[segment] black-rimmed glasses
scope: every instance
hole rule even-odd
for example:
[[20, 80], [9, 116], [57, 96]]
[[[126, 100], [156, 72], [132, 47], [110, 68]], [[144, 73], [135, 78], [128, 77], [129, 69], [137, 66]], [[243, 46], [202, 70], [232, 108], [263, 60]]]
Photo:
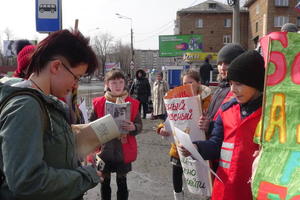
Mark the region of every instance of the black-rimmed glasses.
[[74, 77], [75, 82], [79, 82], [79, 81], [81, 77], [76, 76], [65, 64], [61, 61], [61, 63], [66, 70]]

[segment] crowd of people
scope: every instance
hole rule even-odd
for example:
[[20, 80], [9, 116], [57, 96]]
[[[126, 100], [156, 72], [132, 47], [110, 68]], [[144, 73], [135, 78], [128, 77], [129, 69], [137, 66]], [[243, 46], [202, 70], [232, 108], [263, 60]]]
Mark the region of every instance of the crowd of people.
[[[137, 158], [137, 142], [135, 136], [142, 132], [143, 122], [148, 112], [149, 100], [153, 102], [152, 119], [167, 120], [167, 115], [163, 97], [169, 89], [162, 72], [156, 73], [156, 79], [152, 86], [148, 82], [145, 71], [141, 69], [136, 71], [136, 77], [128, 87], [126, 77], [121, 70], [114, 69], [106, 73], [104, 82], [106, 90], [104, 96], [93, 99], [93, 110], [90, 117], [90, 122], [102, 117], [106, 114], [105, 105], [107, 101], [115, 103], [130, 103], [130, 118], [122, 122], [121, 126], [127, 133], [100, 146], [86, 158], [88, 164], [83, 165], [81, 159], [76, 152], [76, 138], [72, 131], [71, 124], [80, 123], [78, 110], [67, 104], [66, 97], [76, 91], [81, 77], [92, 74], [98, 67], [98, 60], [87, 39], [78, 31], [61, 30], [51, 34], [36, 45], [32, 45], [25, 40], [21, 40], [16, 50], [18, 66], [13, 78], [2, 78], [0, 86], [0, 200], [17, 199], [60, 199], [67, 200], [82, 199], [85, 192], [101, 183], [101, 199], [106, 200], [111, 200], [111, 173], [116, 173], [117, 193], [117, 200], [129, 199], [129, 191], [127, 185], [127, 175], [132, 169], [132, 164]], [[252, 199], [251, 187], [249, 181], [252, 173], [251, 168], [254, 159], [253, 154], [260, 148], [253, 141], [254, 132], [262, 113], [262, 102], [265, 76], [264, 59], [257, 50], [245, 50], [240, 44], [227, 44], [218, 52], [217, 61], [218, 77], [219, 85], [213, 93], [206, 75], [212, 69], [207, 56], [202, 70], [188, 69], [182, 75], [182, 85], [191, 84], [194, 92], [198, 97], [203, 111], [197, 123], [200, 129], [204, 130], [207, 139], [203, 141], [195, 141], [194, 146], [205, 160], [211, 160], [211, 167], [222, 180], [214, 179], [211, 199], [216, 200]], [[182, 176], [183, 172], [177, 150], [184, 156], [191, 156], [190, 152], [180, 144], [171, 144], [170, 155], [175, 200], [184, 200]], [[172, 135], [161, 123], [157, 130], [158, 134], [164, 136]], [[98, 158], [104, 161], [104, 168], [99, 168], [96, 161]], [[290, 23], [287, 28], [291, 29]]]

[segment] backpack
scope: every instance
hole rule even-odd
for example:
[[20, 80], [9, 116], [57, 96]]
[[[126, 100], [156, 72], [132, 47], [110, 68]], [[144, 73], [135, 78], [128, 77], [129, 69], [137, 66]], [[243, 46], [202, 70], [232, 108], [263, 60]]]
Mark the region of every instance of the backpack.
[[[43, 121], [44, 121], [43, 125], [43, 129], [46, 131], [49, 126], [49, 120], [50, 120], [46, 106], [44, 105], [44, 101], [39, 93], [39, 92], [29, 88], [23, 88], [11, 87], [11, 86], [0, 83], [0, 89], [1, 93], [0, 98], [0, 113], [4, 107], [5, 107], [9, 100], [16, 96], [23, 95], [28, 95], [32, 97], [37, 100], [42, 110], [43, 114]], [[0, 169], [0, 186], [4, 183], [5, 177], [3, 172], [1, 168]], [[6, 95], [2, 95], [2, 93], [9, 93]]]

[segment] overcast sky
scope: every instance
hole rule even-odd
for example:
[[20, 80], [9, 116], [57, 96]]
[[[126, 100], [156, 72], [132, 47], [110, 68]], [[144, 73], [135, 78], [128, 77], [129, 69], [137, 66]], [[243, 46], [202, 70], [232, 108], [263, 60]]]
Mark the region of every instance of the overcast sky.
[[[114, 14], [119, 13], [125, 16], [132, 18], [132, 23], [134, 35], [134, 49], [158, 49], [158, 35], [173, 35], [174, 21], [176, 17], [176, 11], [198, 4], [205, 0], [83, 0], [62, 0], [63, 24], [63, 28], [67, 28], [74, 27], [75, 19], [79, 19], [79, 28], [85, 35], [94, 36], [100, 33], [109, 33], [113, 36], [115, 40], [122, 40], [123, 43], [130, 43], [130, 20], [121, 19]], [[1, 41], [7, 39], [4, 30], [8, 28], [12, 33], [12, 39], [40, 39], [44, 38], [47, 34], [40, 34], [36, 32], [35, 19], [35, 0], [0, 0], [0, 31]], [[219, 0], [217, 1], [225, 3], [227, 0]]]

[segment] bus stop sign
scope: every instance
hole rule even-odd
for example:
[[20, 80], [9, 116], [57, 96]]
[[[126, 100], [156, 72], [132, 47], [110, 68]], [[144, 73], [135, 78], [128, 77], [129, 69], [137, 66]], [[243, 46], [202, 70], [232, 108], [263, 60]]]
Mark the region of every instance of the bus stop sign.
[[61, 29], [62, 27], [62, 23], [61, 0], [36, 0], [36, 28], [37, 32], [43, 33], [47, 32], [53, 32]]

